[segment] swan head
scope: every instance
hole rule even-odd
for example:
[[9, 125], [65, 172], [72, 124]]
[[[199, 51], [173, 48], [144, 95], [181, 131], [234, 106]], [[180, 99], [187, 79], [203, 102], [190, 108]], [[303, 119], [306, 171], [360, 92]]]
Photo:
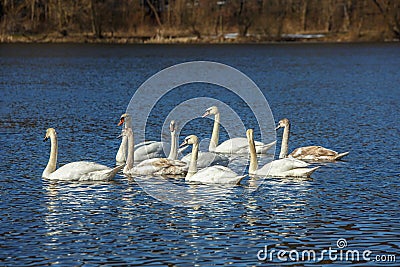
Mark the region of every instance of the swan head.
[[49, 128], [46, 130], [46, 134], [43, 140], [43, 141], [47, 141], [52, 135], [56, 136], [56, 132], [54, 128]]
[[176, 126], [175, 120], [172, 120], [170, 123], [169, 130], [170, 128], [170, 132], [175, 132], [176, 130], [177, 124]]
[[252, 141], [254, 137], [253, 138], [254, 130], [252, 129], [248, 129], [246, 132], [247, 139], [250, 141]]
[[186, 137], [183, 142], [180, 146], [181, 147], [188, 145], [190, 145], [197, 144], [198, 142], [198, 137], [195, 135], [190, 135]]
[[211, 115], [215, 115], [219, 113], [218, 107], [217, 106], [213, 106], [209, 108], [208, 108], [202, 116], [203, 118], [208, 116]]
[[279, 121], [277, 126], [276, 129], [276, 130], [280, 128], [285, 128], [285, 127], [290, 125], [290, 123], [288, 119], [286, 118], [283, 119]]
[[121, 115], [120, 120], [118, 124], [118, 126], [121, 126], [124, 122], [127, 123], [125, 122], [129, 122], [131, 121], [131, 117], [130, 114], [126, 113], [125, 113]]

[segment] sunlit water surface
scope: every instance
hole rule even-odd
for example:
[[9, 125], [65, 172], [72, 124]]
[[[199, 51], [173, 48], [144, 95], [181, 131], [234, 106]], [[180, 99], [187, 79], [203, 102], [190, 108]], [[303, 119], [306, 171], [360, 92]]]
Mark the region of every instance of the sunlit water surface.
[[[397, 255], [397, 265], [400, 261], [400, 189], [399, 176], [400, 46], [393, 44], [349, 45], [298, 45], [182, 46], [24, 45], [0, 45], [1, 134], [1, 158], [0, 265], [11, 266], [65, 265], [175, 265], [182, 266], [231, 264], [235, 266], [263, 265], [267, 262], [258, 260], [257, 253], [265, 248], [280, 250], [314, 250], [318, 253], [325, 249], [338, 249], [336, 242], [340, 238], [346, 239], [348, 245], [341, 250], [372, 250], [371, 259], [378, 255]], [[256, 191], [249, 193], [250, 179], [246, 178], [239, 187], [224, 187], [186, 184], [181, 179], [172, 182], [189, 190], [192, 186], [204, 195], [204, 202], [194, 207], [178, 207], [163, 203], [147, 194], [134, 179], [117, 175], [113, 182], [95, 183], [48, 182], [40, 177], [48, 159], [49, 143], [42, 143], [46, 128], [53, 127], [59, 132], [59, 164], [80, 160], [90, 160], [111, 166], [115, 165], [115, 155], [120, 141], [116, 137], [121, 131], [116, 125], [138, 86], [155, 73], [174, 64], [194, 60], [209, 60], [227, 64], [238, 69], [255, 81], [268, 100], [276, 121], [287, 116], [292, 122], [290, 151], [297, 147], [316, 144], [351, 154], [342, 162], [326, 163], [312, 175], [312, 179], [268, 179]], [[171, 92], [150, 116], [151, 125], [147, 125], [149, 139], [159, 138], [164, 118], [173, 106], [184, 100], [198, 96], [214, 97], [230, 105], [246, 120], [251, 115], [233, 94], [206, 85], [198, 85]], [[202, 139], [211, 137], [212, 120], [199, 119], [185, 125], [179, 140], [194, 132]], [[361, 266], [378, 264], [361, 259], [350, 263]], [[326, 256], [316, 261], [334, 265], [338, 263]], [[282, 131], [277, 131], [279, 148]], [[274, 253], [272, 261], [282, 263]], [[226, 132], [221, 132], [221, 140], [226, 140]], [[299, 264], [289, 260], [285, 264]]]

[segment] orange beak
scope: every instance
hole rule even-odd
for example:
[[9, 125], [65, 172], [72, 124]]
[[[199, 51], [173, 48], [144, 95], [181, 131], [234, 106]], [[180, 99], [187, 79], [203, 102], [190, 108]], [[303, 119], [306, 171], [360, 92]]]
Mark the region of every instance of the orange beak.
[[183, 143], [180, 144], [179, 147], [183, 147], [183, 146], [187, 145], [187, 141], [185, 140], [184, 139]]
[[211, 112], [207, 111], [202, 115], [202, 118], [204, 118], [210, 115], [210, 113]]
[[124, 118], [121, 118], [118, 124], [118, 126], [121, 126], [124, 122]]

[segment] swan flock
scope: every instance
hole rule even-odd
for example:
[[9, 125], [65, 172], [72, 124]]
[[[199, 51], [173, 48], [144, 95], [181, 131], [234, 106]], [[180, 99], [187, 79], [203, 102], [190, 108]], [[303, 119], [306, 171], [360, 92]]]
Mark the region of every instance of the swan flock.
[[[118, 126], [123, 126], [120, 145], [116, 154], [116, 167], [111, 168], [104, 165], [88, 161], [78, 161], [69, 163], [57, 168], [58, 146], [57, 134], [54, 128], [47, 129], [44, 140], [50, 139], [51, 146], [49, 159], [47, 165], [42, 174], [43, 178], [53, 180], [76, 181], [110, 181], [120, 170], [125, 176], [150, 175], [173, 176], [184, 177], [186, 182], [214, 184], [229, 184], [233, 185], [240, 184], [247, 174], [238, 174], [227, 166], [234, 157], [250, 157], [248, 172], [249, 176], [280, 177], [309, 177], [320, 166], [309, 166], [312, 162], [340, 160], [350, 152], [341, 153], [319, 146], [310, 146], [298, 148], [288, 155], [288, 148], [290, 128], [290, 122], [286, 118], [279, 121], [276, 130], [283, 128], [283, 134], [279, 157], [258, 169], [257, 155], [264, 154], [275, 145], [276, 141], [269, 143], [264, 143], [254, 140], [254, 129], [248, 129], [245, 137], [237, 137], [226, 140], [219, 145], [219, 132], [221, 117], [218, 107], [212, 106], [206, 110], [202, 117], [214, 116], [214, 122], [208, 151], [199, 151], [199, 140], [196, 134], [188, 135], [178, 149], [178, 137], [176, 121], [172, 120], [169, 126], [171, 140], [170, 144], [157, 141], [146, 141], [135, 145], [132, 119], [131, 115], [126, 113], [121, 115]], [[187, 146], [192, 146], [192, 152], [181, 158], [177, 158]], [[164, 153], [164, 148], [169, 147], [170, 151], [168, 157]]]

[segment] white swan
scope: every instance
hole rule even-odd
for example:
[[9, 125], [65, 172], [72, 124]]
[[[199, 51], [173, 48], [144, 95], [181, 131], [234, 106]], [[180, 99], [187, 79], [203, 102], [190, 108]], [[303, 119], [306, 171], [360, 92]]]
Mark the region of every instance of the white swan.
[[257, 175], [261, 176], [284, 177], [309, 177], [318, 167], [310, 168], [306, 168], [310, 165], [308, 163], [295, 159], [291, 158], [287, 158], [275, 160], [269, 163], [258, 169], [257, 155], [256, 154], [253, 136], [253, 129], [247, 129], [246, 133], [250, 149], [250, 159], [249, 174]]
[[[229, 139], [218, 145], [219, 140], [219, 136], [220, 114], [218, 109], [216, 106], [212, 106], [206, 110], [202, 117], [206, 117], [210, 115], [214, 115], [214, 124], [211, 138], [209, 147], [209, 151], [219, 153], [240, 154], [249, 153], [247, 138], [239, 137]], [[267, 144], [257, 141], [255, 143], [256, 149], [256, 153], [261, 154], [265, 154], [267, 150], [271, 148], [276, 142], [276, 141]]]
[[133, 132], [131, 128], [125, 128], [123, 134], [123, 135], [127, 136], [128, 142], [128, 156], [125, 167], [123, 173], [126, 175], [185, 175], [188, 169], [188, 165], [184, 162], [177, 160], [170, 159], [176, 157], [174, 154], [177, 153], [176, 148], [176, 138], [174, 125], [176, 124], [172, 121], [170, 126], [171, 132], [171, 149], [170, 153], [169, 158], [155, 158], [144, 160], [134, 167], [134, 137]]
[[197, 172], [197, 162], [199, 146], [198, 139], [196, 135], [191, 135], [186, 137], [184, 141], [180, 146], [187, 145], [193, 145], [192, 150], [191, 158], [188, 172], [185, 178], [185, 181], [192, 182], [208, 183], [219, 184], [239, 184], [240, 182], [246, 175], [240, 176], [236, 173], [230, 169], [224, 166], [211, 166], [203, 169]]
[[[159, 141], [144, 141], [134, 146], [134, 156], [135, 162], [140, 162], [147, 159], [165, 157], [163, 146], [164, 146], [164, 143]], [[126, 162], [128, 151], [128, 143], [127, 136], [123, 135], [121, 143], [118, 151], [116, 155], [116, 161], [117, 165], [123, 164]], [[121, 115], [120, 120], [117, 126], [120, 126], [125, 123], [124, 128], [132, 128], [132, 117], [126, 113]]]
[[289, 119], [285, 118], [280, 120], [276, 129], [284, 128], [281, 149], [280, 153], [279, 158], [287, 158], [285, 157], [300, 159], [300, 160], [321, 161], [333, 161], [338, 160], [349, 154], [349, 152], [339, 153], [330, 149], [325, 148], [320, 146], [310, 146], [297, 148], [293, 152], [288, 155], [288, 146], [290, 130], [290, 124]]
[[54, 180], [82, 181], [104, 181], [111, 180], [115, 176], [117, 172], [123, 168], [123, 166], [119, 166], [113, 169], [108, 167], [104, 165], [98, 164], [93, 162], [81, 161], [69, 163], [63, 166], [56, 170], [57, 161], [58, 145], [57, 135], [54, 128], [47, 129], [44, 141], [48, 140], [50, 138], [51, 142], [51, 146], [50, 157], [47, 165], [41, 177]]

